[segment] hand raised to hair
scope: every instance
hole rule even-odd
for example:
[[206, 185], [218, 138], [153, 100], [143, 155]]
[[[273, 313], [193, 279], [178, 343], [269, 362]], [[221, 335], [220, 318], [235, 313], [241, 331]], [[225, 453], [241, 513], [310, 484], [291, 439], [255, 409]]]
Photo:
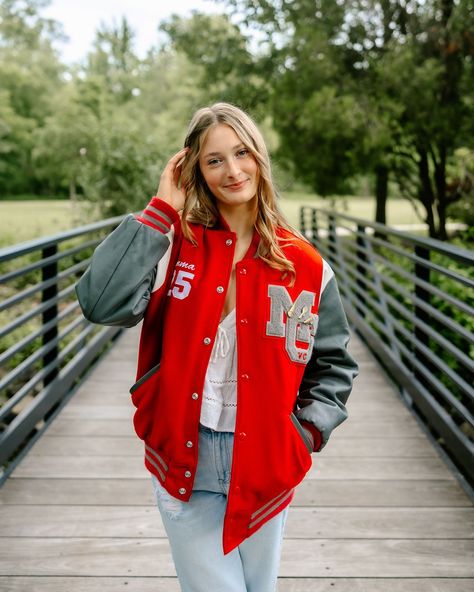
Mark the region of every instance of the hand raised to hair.
[[179, 183], [182, 163], [189, 149], [188, 148], [184, 148], [177, 153], [169, 160], [162, 173], [160, 179], [160, 181], [156, 196], [166, 202], [178, 211], [182, 210], [184, 207], [186, 197], [185, 188]]

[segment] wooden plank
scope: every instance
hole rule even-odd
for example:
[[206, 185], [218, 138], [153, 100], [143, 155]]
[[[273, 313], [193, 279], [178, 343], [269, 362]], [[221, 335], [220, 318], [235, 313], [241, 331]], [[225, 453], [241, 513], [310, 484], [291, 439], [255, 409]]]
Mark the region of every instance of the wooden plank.
[[[371, 507], [397, 507], [401, 506], [422, 507], [463, 507], [471, 506], [471, 502], [455, 480], [364, 481], [366, 480], [305, 480], [296, 489], [293, 506], [336, 507], [350, 506]], [[31, 504], [54, 505], [155, 505], [150, 478], [146, 474], [143, 479], [86, 479], [10, 478], [1, 490], [0, 505], [26, 505]]]
[[[364, 540], [328, 539], [308, 540], [303, 544], [297, 539], [284, 539], [280, 573], [282, 577], [383, 577], [417, 577], [474, 578], [474, 565], [472, 561], [474, 550], [474, 541], [458, 540]], [[65, 576], [135, 576], [146, 577], [175, 575], [167, 540], [163, 539], [57, 538], [20, 538], [8, 538], [8, 544], [0, 557], [0, 575]]]
[[114, 385], [110, 385], [107, 387], [99, 390], [99, 389], [90, 388], [89, 384], [87, 382], [84, 389], [76, 392], [68, 404], [68, 405], [92, 405], [96, 404], [111, 405], [130, 405], [131, 403], [129, 390], [122, 382], [119, 388]]
[[[416, 421], [411, 416], [398, 421], [382, 420], [372, 420], [362, 421], [348, 420], [339, 426], [334, 433], [334, 437], [339, 436], [348, 438], [357, 437], [377, 437], [382, 438], [419, 437], [422, 432]], [[131, 420], [121, 419], [73, 419], [63, 420], [60, 415], [47, 430], [47, 435], [86, 436], [112, 436], [133, 435], [133, 428]], [[328, 446], [332, 443], [330, 438]]]
[[147, 473], [143, 479], [54, 479], [47, 478], [29, 479], [10, 477], [0, 492], [0, 505], [27, 505], [31, 504], [54, 505], [146, 505], [155, 505], [151, 479]]
[[[463, 578], [448, 579], [444, 578], [416, 578], [398, 579], [374, 578], [370, 579], [356, 578], [320, 578], [316, 579], [300, 578], [279, 578], [278, 585], [279, 592], [466, 592], [474, 588], [474, 580]], [[5, 592], [25, 592], [26, 590], [34, 592], [116, 592], [121, 589], [130, 592], [180, 592], [180, 587], [176, 578], [142, 577], [36, 577], [0, 577], [0, 591]]]
[[362, 507], [397, 507], [401, 506], [422, 507], [450, 507], [471, 506], [471, 502], [456, 480], [350, 480], [305, 480], [297, 487], [293, 505], [327, 507], [357, 506]]
[[[357, 508], [353, 507], [339, 508], [309, 508], [291, 507], [285, 532], [286, 538], [307, 539], [386, 539], [389, 532], [392, 539], [429, 539], [470, 538], [474, 537], [474, 508]], [[3, 537], [108, 537], [145, 538], [166, 536], [157, 508], [146, 506], [62, 506], [58, 505], [46, 506], [31, 505], [27, 506], [0, 506], [0, 519]]]
[[[405, 438], [344, 438], [335, 433], [330, 443], [321, 454], [325, 457], [358, 457], [362, 456], [375, 457], [394, 457], [401, 458], [424, 457], [437, 457], [437, 453], [426, 438], [422, 436]], [[34, 446], [29, 454], [36, 455], [67, 456], [78, 455], [83, 456], [114, 455], [133, 456], [141, 458], [143, 451], [143, 443], [136, 436], [122, 437], [106, 437], [54, 436], [45, 434]]]
[[[336, 428], [333, 435], [347, 438], [364, 437], [395, 438], [404, 437], [418, 437], [423, 433], [420, 427], [414, 418], [410, 417], [404, 417], [397, 420], [384, 419], [380, 420], [373, 419], [364, 421], [361, 417], [358, 421], [352, 417]], [[332, 435], [327, 445], [330, 446], [333, 437]]]
[[[372, 579], [352, 578], [339, 578], [335, 579], [325, 578], [312, 579], [302, 578], [295, 579], [289, 578], [280, 578], [278, 584], [278, 592], [467, 592], [473, 589], [474, 583], [472, 579], [459, 578], [453, 579], [436, 578], [428, 579], [421, 578], [395, 579], [377, 578]], [[133, 589], [127, 592], [134, 592]]]
[[108, 420], [104, 419], [96, 420], [92, 419], [84, 420], [74, 420], [62, 421], [60, 417], [51, 424], [46, 433], [50, 435], [83, 436], [129, 436], [134, 435], [132, 422], [128, 420]]
[[[440, 458], [374, 458], [360, 457], [348, 458], [315, 456], [313, 460], [313, 466], [307, 474], [307, 479], [356, 479], [371, 480], [454, 479]], [[145, 474], [145, 469], [142, 461], [134, 456], [128, 456], [121, 458], [117, 456], [84, 457], [50, 456], [40, 456], [28, 455], [15, 471], [15, 477], [46, 478], [143, 478]]]
[[[340, 480], [306, 480], [297, 487], [293, 505], [310, 506], [401, 506], [432, 507], [467, 506], [471, 503], [457, 482], [452, 480], [400, 481], [370, 481], [346, 480], [342, 485]], [[12, 478], [5, 484], [0, 499], [0, 504], [80, 504], [129, 505], [154, 504], [151, 492], [151, 483], [147, 475], [142, 479], [34, 479]]]
[[81, 437], [51, 436], [45, 435], [36, 442], [29, 455], [38, 456], [74, 456], [133, 456], [138, 459], [142, 459], [144, 447], [143, 443], [137, 436], [111, 437]]
[[474, 511], [473, 507], [465, 508], [370, 508], [351, 507], [325, 508], [303, 508], [291, 507], [289, 514], [285, 534], [286, 538], [319, 539], [386, 539], [388, 534], [391, 539], [427, 539], [472, 538], [474, 534]]
[[60, 416], [62, 421], [68, 421], [71, 419], [75, 420], [79, 419], [81, 420], [93, 417], [98, 420], [102, 419], [113, 420], [129, 420], [131, 423], [135, 408], [130, 402], [128, 405], [102, 405], [98, 404], [92, 405], [67, 405], [61, 412]]
[[313, 466], [307, 474], [307, 479], [362, 479], [367, 480], [374, 479], [378, 480], [445, 479], [454, 479], [454, 477], [448, 470], [440, 458], [411, 458], [407, 459], [387, 458], [370, 458], [362, 457], [356, 458], [326, 457], [314, 455], [313, 460]]
[[305, 541], [303, 545], [296, 539], [284, 539], [280, 575], [290, 577], [321, 577], [330, 574], [334, 577], [455, 577], [474, 577], [474, 565], [472, 558], [474, 551], [474, 541], [458, 540], [364, 540], [345, 540], [341, 539]]

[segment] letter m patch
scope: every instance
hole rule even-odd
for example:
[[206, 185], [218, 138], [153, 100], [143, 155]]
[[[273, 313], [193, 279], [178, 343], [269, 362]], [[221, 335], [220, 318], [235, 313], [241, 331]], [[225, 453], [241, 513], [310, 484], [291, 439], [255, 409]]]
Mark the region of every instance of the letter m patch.
[[268, 285], [268, 296], [271, 300], [270, 319], [266, 324], [266, 335], [285, 338], [285, 348], [291, 360], [298, 363], [307, 364], [311, 355], [319, 316], [311, 312], [316, 296], [313, 292], [303, 290], [294, 302], [284, 286]]

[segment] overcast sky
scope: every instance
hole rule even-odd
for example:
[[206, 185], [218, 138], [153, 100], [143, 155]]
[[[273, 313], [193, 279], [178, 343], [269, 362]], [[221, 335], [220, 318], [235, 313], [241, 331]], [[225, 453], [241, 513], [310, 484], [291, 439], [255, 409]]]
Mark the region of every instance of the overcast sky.
[[136, 34], [135, 49], [140, 57], [144, 57], [148, 48], [155, 44], [157, 39], [157, 26], [159, 22], [168, 17], [173, 13], [184, 15], [190, 14], [193, 9], [208, 13], [224, 12], [224, 6], [216, 3], [212, 0], [177, 0], [173, 1], [155, 0], [53, 0], [50, 6], [42, 11], [42, 15], [56, 20], [62, 23], [65, 34], [69, 37], [69, 42], [58, 46], [64, 61], [71, 63], [81, 60], [91, 47], [95, 32], [102, 21], [109, 24], [120, 22], [122, 15], [126, 16]]

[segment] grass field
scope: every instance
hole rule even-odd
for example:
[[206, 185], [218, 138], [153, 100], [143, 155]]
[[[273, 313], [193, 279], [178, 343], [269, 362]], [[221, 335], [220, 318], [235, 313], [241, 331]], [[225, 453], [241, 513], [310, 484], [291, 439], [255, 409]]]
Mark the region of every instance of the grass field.
[[[79, 204], [72, 204], [67, 200], [24, 200], [20, 201], [0, 200], [0, 245], [5, 246], [56, 233], [87, 223], [79, 208]], [[282, 209], [293, 225], [298, 226], [298, 218], [300, 205], [309, 205], [329, 209], [335, 208], [339, 211], [363, 219], [373, 220], [375, 205], [374, 199], [370, 197], [352, 197], [345, 200], [341, 198], [334, 200], [318, 198], [309, 194], [299, 193], [286, 193], [282, 199]], [[388, 201], [387, 215], [389, 224], [413, 224], [419, 222], [409, 202], [402, 199], [393, 199]]]
[[24, 200], [18, 201], [0, 200], [0, 244], [5, 246], [48, 235], [73, 228], [82, 224], [80, 213], [77, 208], [68, 200]]

